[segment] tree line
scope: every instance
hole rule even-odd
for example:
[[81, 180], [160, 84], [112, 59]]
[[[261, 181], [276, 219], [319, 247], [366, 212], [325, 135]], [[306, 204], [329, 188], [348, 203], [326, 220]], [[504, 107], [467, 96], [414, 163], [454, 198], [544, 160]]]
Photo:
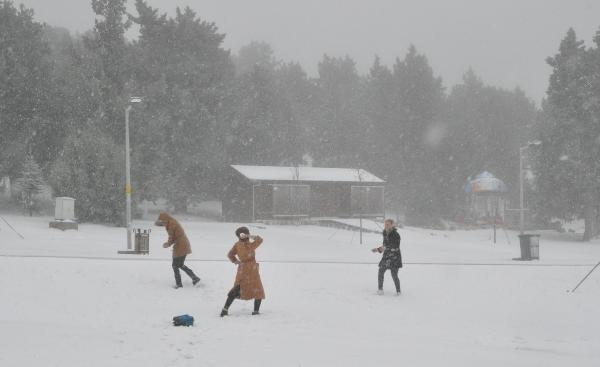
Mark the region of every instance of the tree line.
[[[229, 164], [305, 165], [364, 168], [387, 180], [387, 207], [404, 212], [408, 223], [430, 224], [441, 218], [453, 218], [464, 206], [465, 198], [462, 189], [468, 177], [487, 169], [506, 182], [515, 208], [518, 202], [519, 148], [535, 137], [544, 140], [533, 165], [536, 179], [529, 183], [531, 201], [540, 221], [583, 215], [585, 203], [582, 192], [591, 192], [598, 177], [588, 169], [597, 163], [597, 148], [591, 128], [597, 128], [598, 48], [586, 49], [577, 39], [574, 46], [564, 44], [575, 34], [570, 31], [556, 56], [549, 61], [554, 68], [547, 97], [540, 110], [521, 89], [507, 90], [487, 85], [469, 68], [460, 83], [447, 89], [422, 53], [412, 45], [391, 65], [385, 65], [376, 56], [368, 73], [360, 74], [352, 57], [322, 56], [316, 77], [308, 75], [299, 63], [278, 61], [268, 43], [254, 41], [233, 53], [223, 47], [225, 34], [188, 7], [169, 15], [140, 0], [135, 1], [135, 14], [126, 13], [126, 0], [91, 0], [96, 22], [91, 30], [80, 35], [34, 21], [33, 10], [5, 1], [0, 1], [0, 176], [21, 177], [24, 168], [36, 164], [56, 195], [75, 196], [78, 216], [83, 220], [122, 223], [124, 180], [124, 111], [131, 96], [143, 96], [144, 102], [131, 111], [133, 199], [166, 199], [176, 212], [185, 212], [190, 204], [207, 199], [219, 199], [227, 181]], [[573, 171], [573, 178], [588, 183], [557, 182], [557, 169]], [[139, 37], [131, 41], [125, 36], [134, 23], [139, 29]], [[557, 140], [566, 148], [583, 150], [558, 153]], [[577, 136], [590, 140], [574, 147]], [[574, 195], [581, 199], [578, 207], [572, 200]], [[592, 75], [593, 89], [586, 81]]]
[[560, 44], [557, 54], [547, 59], [547, 63], [553, 68], [546, 97], [539, 113], [535, 129], [541, 141], [540, 148], [533, 152], [533, 165], [536, 177], [531, 189], [535, 199], [532, 203], [539, 221], [547, 222], [555, 218], [570, 220], [576, 218], [583, 218], [585, 222], [584, 241], [598, 235], [600, 228], [600, 30], [595, 33], [592, 47], [586, 47], [583, 41], [578, 39], [574, 30], [570, 29]]

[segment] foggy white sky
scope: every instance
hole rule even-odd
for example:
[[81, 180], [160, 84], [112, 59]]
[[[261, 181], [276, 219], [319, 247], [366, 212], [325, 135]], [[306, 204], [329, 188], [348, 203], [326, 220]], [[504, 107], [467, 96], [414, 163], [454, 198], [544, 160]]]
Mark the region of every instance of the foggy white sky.
[[[176, 6], [190, 6], [204, 19], [215, 22], [221, 31], [227, 34], [225, 46], [235, 52], [243, 45], [253, 40], [261, 40], [272, 44], [278, 58], [288, 61], [299, 61], [312, 76], [316, 73], [317, 64], [324, 53], [334, 56], [350, 55], [354, 58], [361, 73], [367, 72], [376, 53], [388, 64], [393, 63], [395, 57], [404, 55], [410, 43], [427, 55], [434, 69], [443, 79], [446, 87], [456, 84], [470, 65], [488, 83], [510, 89], [518, 85], [538, 103], [546, 91], [549, 68], [543, 60], [556, 52], [560, 40], [571, 25], [588, 44], [600, 25], [600, 0], [322, 0], [147, 0], [150, 4], [172, 14]], [[82, 32], [94, 26], [90, 0], [15, 0], [35, 9], [37, 18], [50, 24]]]

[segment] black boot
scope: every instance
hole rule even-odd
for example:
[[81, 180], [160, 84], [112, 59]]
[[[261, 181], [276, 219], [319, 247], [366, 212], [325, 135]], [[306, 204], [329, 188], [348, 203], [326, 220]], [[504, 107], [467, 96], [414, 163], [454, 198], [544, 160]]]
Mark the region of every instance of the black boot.
[[235, 298], [236, 297], [234, 297], [230, 295], [227, 299], [221, 313], [221, 317], [227, 316], [228, 314], [228, 310]]
[[195, 277], [197, 278], [193, 279], [193, 285], [195, 285], [199, 282], [200, 282], [201, 279], [199, 277]]
[[259, 311], [262, 299], [255, 299], [254, 304], [254, 312], [253, 310], [252, 315], [259, 315], [260, 313]]

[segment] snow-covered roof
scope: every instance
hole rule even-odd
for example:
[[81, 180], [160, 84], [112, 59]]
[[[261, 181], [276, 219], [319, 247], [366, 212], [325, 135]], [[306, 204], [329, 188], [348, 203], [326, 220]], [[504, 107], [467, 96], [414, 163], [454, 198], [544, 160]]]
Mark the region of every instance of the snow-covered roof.
[[250, 180], [267, 181], [296, 181], [319, 182], [340, 182], [373, 183], [385, 183], [385, 181], [369, 172], [362, 169], [342, 168], [309, 167], [303, 166], [295, 167], [273, 166], [259, 166], [237, 165], [232, 165], [233, 168]]

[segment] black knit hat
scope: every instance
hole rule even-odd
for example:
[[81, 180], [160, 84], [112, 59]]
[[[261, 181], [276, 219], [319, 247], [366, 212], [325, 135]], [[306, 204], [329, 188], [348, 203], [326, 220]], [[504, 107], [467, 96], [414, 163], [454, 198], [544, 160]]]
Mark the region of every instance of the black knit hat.
[[238, 238], [240, 238], [241, 233], [243, 233], [247, 235], [247, 237], [250, 233], [249, 229], [248, 228], [243, 226], [244, 227], [238, 227], [240, 228], [236, 229], [235, 233]]

